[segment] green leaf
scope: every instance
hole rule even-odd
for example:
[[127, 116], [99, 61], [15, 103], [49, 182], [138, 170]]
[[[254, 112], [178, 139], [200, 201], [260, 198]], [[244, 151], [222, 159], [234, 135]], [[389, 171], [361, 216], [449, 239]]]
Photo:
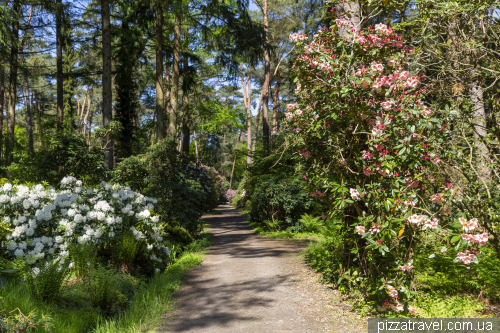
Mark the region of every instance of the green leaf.
[[458, 242], [461, 238], [461, 235], [456, 235], [452, 237], [450, 241], [452, 243]]

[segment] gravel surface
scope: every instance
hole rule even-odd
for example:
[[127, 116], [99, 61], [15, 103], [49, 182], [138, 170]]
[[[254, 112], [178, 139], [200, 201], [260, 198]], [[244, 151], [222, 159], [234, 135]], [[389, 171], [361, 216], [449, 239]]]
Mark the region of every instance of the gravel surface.
[[298, 253], [307, 246], [307, 242], [269, 239], [255, 235], [245, 222], [245, 217], [228, 205], [220, 205], [217, 210], [217, 214], [204, 217], [210, 226], [210, 230], [213, 235], [213, 245], [202, 264], [189, 271], [186, 282], [174, 295], [178, 300], [177, 309], [166, 316], [158, 332], [204, 332], [209, 333], [262, 332], [367, 332], [367, 320], [349, 311], [350, 307], [341, 301], [336, 291], [318, 282], [318, 274], [306, 267]]

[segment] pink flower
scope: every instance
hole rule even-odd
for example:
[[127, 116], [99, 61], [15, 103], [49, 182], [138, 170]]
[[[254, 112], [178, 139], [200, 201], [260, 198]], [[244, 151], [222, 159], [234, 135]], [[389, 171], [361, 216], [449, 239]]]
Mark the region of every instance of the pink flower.
[[419, 226], [423, 225], [425, 222], [425, 217], [422, 215], [414, 214], [409, 217], [408, 216], [408, 220], [412, 225]]
[[308, 158], [312, 156], [311, 152], [307, 151], [305, 151], [299, 154], [299, 155], [303, 157]]
[[376, 91], [381, 91], [382, 87], [382, 83], [377, 81], [376, 81], [372, 83], [372, 89]]
[[395, 298], [398, 296], [398, 292], [397, 291], [393, 286], [389, 285], [388, 286], [388, 293], [390, 297]]
[[371, 69], [376, 72], [378, 73], [382, 73], [384, 68], [384, 66], [380, 63], [378, 63], [374, 61], [374, 62], [371, 63]]
[[440, 203], [442, 201], [442, 197], [441, 193], [436, 193], [438, 194], [432, 195], [430, 196], [431, 202], [436, 203]]
[[439, 222], [439, 220], [435, 218], [431, 219], [433, 220], [428, 220], [425, 222], [425, 226], [430, 229], [437, 229]]
[[373, 156], [373, 154], [365, 150], [364, 152], [363, 150], [362, 158], [366, 160], [366, 159], [371, 160]]
[[429, 108], [424, 108], [422, 111], [422, 115], [427, 116], [431, 115], [432, 114], [432, 110]]
[[375, 136], [377, 136], [381, 134], [382, 132], [382, 130], [376, 127], [375, 126], [372, 130], [372, 134]]
[[320, 191], [317, 192], [320, 197], [322, 197], [326, 196], [326, 193], [324, 193]]
[[363, 171], [366, 176], [370, 177], [373, 173], [370, 169], [370, 167], [365, 167]]
[[390, 110], [394, 107], [395, 103], [396, 102], [390, 101], [386, 101], [388, 102], [382, 102], [381, 104], [382, 108], [386, 111]]
[[300, 109], [297, 109], [295, 112], [296, 115], [302, 115], [303, 113], [304, 112]]
[[354, 200], [358, 200], [360, 199], [360, 195], [358, 191], [356, 189], [352, 188], [351, 187], [350, 192], [351, 198]]
[[379, 151], [383, 150], [384, 149], [384, 145], [380, 144], [376, 144], [378, 145], [375, 145], [376, 150]]
[[361, 88], [366, 89], [368, 89], [370, 86], [369, 82], [368, 82], [365, 80], [363, 80], [361, 84]]
[[388, 27], [384, 24], [380, 23], [375, 25], [375, 31], [378, 32], [384, 32], [387, 28]]
[[465, 218], [461, 217], [460, 216], [459, 221], [465, 231], [470, 232], [474, 232], [478, 224], [478, 222], [477, 218], [474, 218], [468, 221]]
[[356, 226], [355, 229], [358, 234], [362, 236], [363, 235], [365, 234], [365, 227], [363, 226]]
[[408, 309], [409, 313], [414, 316], [418, 314], [418, 312], [417, 308], [413, 307], [414, 306], [409, 306]]
[[392, 67], [394, 65], [395, 61], [395, 59], [391, 57], [389, 61], [388, 60], [387, 65]]
[[310, 196], [313, 197], [315, 197], [317, 194], [317, 192], [316, 192], [312, 191], [314, 192], [310, 192]]
[[294, 114], [292, 113], [286, 112], [288, 113], [285, 113], [286, 118], [289, 119], [294, 117]]
[[435, 163], [440, 163], [441, 161], [442, 160], [438, 157], [434, 158], [434, 160]]
[[390, 306], [392, 310], [399, 313], [403, 311], [404, 310], [404, 306], [401, 303], [397, 302], [395, 303], [397, 304], [391, 304]]

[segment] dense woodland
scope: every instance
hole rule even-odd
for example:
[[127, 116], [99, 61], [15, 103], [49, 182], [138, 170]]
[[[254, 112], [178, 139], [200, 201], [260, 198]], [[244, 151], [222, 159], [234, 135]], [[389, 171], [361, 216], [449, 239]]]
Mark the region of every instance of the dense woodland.
[[[403, 0], [315, 1], [311, 0], [191, 1], [185, 0], [119, 1], [8, 0], [0, 4], [0, 172], [3, 178], [0, 193], [2, 256], [0, 276], [11, 292], [4, 295], [4, 312], [18, 307], [26, 314], [42, 303], [41, 313], [18, 319], [3, 313], [2, 325], [21, 324], [53, 325], [56, 332], [127, 331], [135, 319], [143, 317], [133, 301], [180, 270], [186, 270], [196, 252], [208, 245], [200, 217], [225, 200], [249, 214], [249, 222], [260, 234], [277, 237], [314, 239], [306, 254], [307, 262], [349, 298], [357, 312], [378, 316], [471, 317], [497, 316], [500, 297], [499, 164], [499, 2], [494, 0]], [[78, 297], [78, 305], [58, 308], [48, 300]], [[123, 284], [113, 288], [111, 281], [120, 274]], [[83, 297], [81, 286], [88, 287], [90, 298]], [[78, 310], [87, 315], [69, 320]], [[54, 316], [52, 322], [41, 314]]]

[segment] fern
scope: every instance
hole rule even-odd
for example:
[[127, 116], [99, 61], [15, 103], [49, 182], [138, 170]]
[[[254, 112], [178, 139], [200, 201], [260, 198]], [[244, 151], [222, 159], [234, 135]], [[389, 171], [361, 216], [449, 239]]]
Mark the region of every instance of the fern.
[[321, 221], [321, 217], [313, 217], [312, 215], [304, 214], [299, 221], [303, 223], [305, 228], [308, 232], [321, 232], [323, 228], [323, 225]]

